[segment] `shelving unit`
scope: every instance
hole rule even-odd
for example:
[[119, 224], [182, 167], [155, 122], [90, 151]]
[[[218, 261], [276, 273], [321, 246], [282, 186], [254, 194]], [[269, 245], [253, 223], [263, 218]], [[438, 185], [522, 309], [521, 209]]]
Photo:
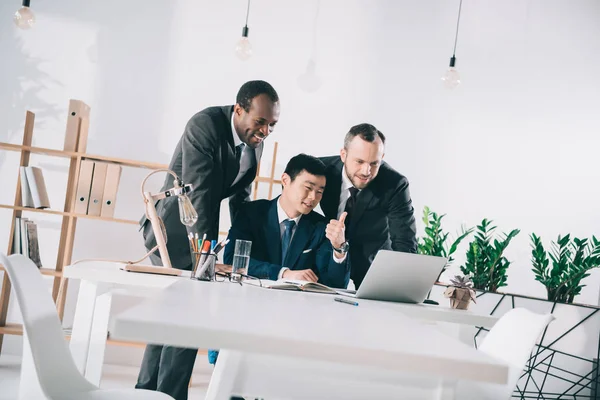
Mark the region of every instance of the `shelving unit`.
[[[22, 144], [0, 143], [0, 150], [20, 152], [20, 166], [29, 166], [30, 156], [34, 154], [65, 158], [70, 160], [66, 193], [64, 206], [62, 210], [36, 209], [22, 206], [20, 179], [17, 180], [14, 205], [0, 204], [0, 209], [7, 209], [12, 210], [11, 226], [7, 254], [12, 253], [12, 246], [15, 218], [22, 216], [23, 212], [57, 215], [62, 217], [59, 245], [55, 268], [41, 268], [41, 274], [53, 277], [52, 296], [57, 305], [58, 314], [63, 317], [67, 287], [67, 281], [62, 279], [62, 273], [63, 267], [70, 264], [71, 260], [76, 229], [77, 219], [89, 219], [128, 224], [137, 224], [138, 220], [132, 220], [77, 214], [74, 210], [77, 183], [79, 178], [79, 169], [82, 160], [98, 161], [139, 168], [154, 169], [166, 168], [167, 165], [162, 164], [90, 154], [86, 152], [90, 107], [83, 102], [78, 100], [70, 100], [66, 136], [75, 139], [75, 151], [66, 149], [69, 145], [65, 141], [65, 150], [51, 149], [32, 146], [32, 142], [35, 119], [34, 113], [27, 110]], [[11, 288], [7, 274], [4, 273], [0, 295], [0, 350], [1, 352], [4, 335], [22, 335], [23, 331], [20, 324], [6, 324]]]
[[[35, 114], [27, 110], [22, 144], [0, 143], [0, 150], [20, 152], [20, 166], [29, 166], [30, 154], [39, 154], [70, 159], [67, 188], [63, 210], [37, 209], [22, 206], [20, 177], [17, 181], [14, 201], [12, 205], [0, 204], [0, 209], [12, 210], [11, 226], [7, 254], [11, 254], [14, 231], [14, 218], [21, 217], [23, 212], [27, 212], [62, 216], [62, 221], [58, 253], [54, 269], [40, 268], [42, 275], [53, 277], [52, 296], [56, 304], [59, 315], [62, 321], [64, 312], [68, 281], [62, 278], [63, 267], [70, 264], [71, 260], [76, 229], [78, 219], [87, 219], [137, 225], [139, 220], [133, 220], [86, 215], [75, 213], [76, 191], [81, 161], [88, 160], [112, 163], [124, 166], [149, 169], [165, 169], [169, 165], [91, 154], [86, 152], [90, 107], [80, 100], [70, 100], [66, 136], [76, 138], [75, 151], [52, 149], [32, 146], [32, 142]], [[6, 323], [7, 318], [11, 287], [7, 274], [3, 274], [0, 296], [0, 353], [2, 349], [4, 335], [23, 335], [22, 324]], [[254, 199], [257, 199], [258, 183], [265, 183], [269, 185], [268, 199], [272, 197], [273, 185], [282, 183], [274, 177], [278, 145], [275, 141], [270, 177], [260, 177], [260, 163], [257, 169], [257, 176], [254, 182]], [[110, 340], [108, 337], [108, 343], [118, 345], [139, 346], [142, 344]], [[220, 235], [227, 235], [227, 232], [219, 232]], [[0, 264], [0, 271], [5, 270]], [[65, 147], [69, 146], [65, 141]]]

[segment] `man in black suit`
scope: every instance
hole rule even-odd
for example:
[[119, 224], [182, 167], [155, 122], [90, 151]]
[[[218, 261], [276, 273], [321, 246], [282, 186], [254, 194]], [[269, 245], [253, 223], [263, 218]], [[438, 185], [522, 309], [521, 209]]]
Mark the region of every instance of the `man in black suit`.
[[[251, 184], [255, 177], [258, 163], [262, 154], [264, 140], [273, 130], [279, 118], [279, 97], [271, 85], [263, 81], [251, 81], [244, 84], [238, 92], [235, 105], [207, 108], [194, 115], [189, 121], [172, 157], [169, 168], [177, 174], [185, 184], [192, 184], [193, 188], [189, 198], [198, 214], [198, 220], [189, 230], [202, 236], [205, 232], [209, 240], [218, 238], [220, 207], [222, 199], [228, 198], [232, 220], [242, 203], [249, 200]], [[186, 400], [188, 395], [188, 385], [197, 353], [196, 349], [179, 348], [171, 346], [147, 345], [136, 388], [156, 390], [169, 394], [177, 400]], [[173, 197], [159, 201], [156, 207], [159, 217], [163, 220], [167, 235], [167, 247], [173, 268], [190, 270], [192, 265], [187, 228], [179, 221], [178, 200]], [[142, 226], [146, 248], [151, 249], [157, 244], [150, 224], [143, 217]], [[166, 190], [173, 187], [173, 178], [169, 173], [161, 190]], [[162, 265], [157, 255], [152, 255], [151, 260], [154, 265]]]
[[340, 155], [321, 158], [327, 167], [327, 186], [320, 206], [328, 219], [337, 219], [343, 212], [347, 212], [346, 224], [346, 237], [348, 241], [351, 266], [351, 278], [358, 289], [375, 256], [380, 249], [388, 249], [405, 252], [416, 253], [417, 249], [415, 217], [407, 178], [400, 174], [383, 161], [385, 146], [385, 136], [372, 125], [365, 123], [352, 127], [346, 135], [343, 148]]

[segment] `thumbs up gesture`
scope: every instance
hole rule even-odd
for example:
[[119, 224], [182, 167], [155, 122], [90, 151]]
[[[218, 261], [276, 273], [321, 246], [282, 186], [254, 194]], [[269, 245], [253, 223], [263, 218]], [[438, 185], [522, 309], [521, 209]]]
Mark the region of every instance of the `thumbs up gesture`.
[[346, 240], [345, 237], [345, 220], [347, 216], [347, 212], [343, 212], [340, 217], [339, 220], [331, 219], [326, 228], [326, 236], [330, 241], [334, 248], [341, 248]]

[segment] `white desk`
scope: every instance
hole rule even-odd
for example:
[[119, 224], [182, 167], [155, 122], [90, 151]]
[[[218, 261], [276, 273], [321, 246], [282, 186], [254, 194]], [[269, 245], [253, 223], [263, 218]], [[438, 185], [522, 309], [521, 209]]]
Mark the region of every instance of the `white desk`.
[[[339, 394], [340, 387], [330, 383], [342, 380], [350, 384], [360, 383], [360, 387], [369, 388], [370, 398], [384, 398], [400, 391], [439, 388], [441, 384], [459, 380], [470, 380], [502, 384], [507, 382], [508, 366], [400, 312], [407, 307], [362, 300], [358, 307], [336, 302], [332, 296], [273, 290], [230, 283], [209, 283], [180, 280], [149, 299], [115, 317], [112, 335], [118, 339], [167, 344], [182, 347], [223, 349], [213, 375], [207, 399], [228, 399], [231, 392], [263, 397], [295, 394], [295, 398], [327, 398], [333, 392]], [[273, 364], [270, 373], [279, 373], [279, 380], [258, 371], [267, 371]], [[427, 315], [428, 307], [422, 307], [423, 315]], [[293, 371], [293, 380], [286, 371]], [[351, 391], [343, 397], [353, 395]]]
[[104, 358], [112, 298], [114, 290], [126, 289], [129, 294], [147, 296], [169, 286], [179, 280], [187, 279], [189, 278], [126, 272], [118, 268], [122, 264], [102, 262], [86, 262], [64, 268], [63, 277], [70, 279], [77, 279], [81, 280], [74, 318], [70, 344], [70, 349], [77, 367], [89, 381], [97, 385], [100, 383]]
[[[113, 291], [125, 288], [129, 293], [147, 296], [167, 287], [177, 281], [187, 280], [187, 277], [179, 277], [125, 272], [119, 268], [120, 264], [104, 262], [86, 262], [64, 268], [64, 278], [81, 280], [76, 307], [70, 344], [70, 348], [77, 366], [90, 382], [100, 384], [108, 327]], [[361, 305], [368, 307], [380, 307], [394, 309], [408, 316], [423, 320], [489, 328], [497, 321], [497, 317], [475, 314], [468, 311], [451, 309], [442, 305], [438, 306], [379, 302], [360, 300]]]

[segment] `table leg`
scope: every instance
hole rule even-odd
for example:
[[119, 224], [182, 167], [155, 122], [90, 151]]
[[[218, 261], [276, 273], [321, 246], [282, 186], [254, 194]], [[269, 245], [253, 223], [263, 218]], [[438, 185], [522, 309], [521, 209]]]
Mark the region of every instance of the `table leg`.
[[98, 283], [85, 280], [81, 280], [79, 290], [77, 302], [75, 310], [73, 326], [70, 343], [70, 348], [73, 359], [79, 371], [85, 375], [88, 355], [96, 301], [99, 289]]
[[221, 350], [210, 381], [205, 400], [229, 400], [234, 389], [234, 385], [240, 369], [242, 361], [242, 353], [235, 351], [225, 350]]
[[112, 292], [106, 292], [96, 298], [91, 328], [88, 353], [85, 371], [85, 376], [89, 382], [95, 385], [100, 386], [105, 352], [112, 299]]

